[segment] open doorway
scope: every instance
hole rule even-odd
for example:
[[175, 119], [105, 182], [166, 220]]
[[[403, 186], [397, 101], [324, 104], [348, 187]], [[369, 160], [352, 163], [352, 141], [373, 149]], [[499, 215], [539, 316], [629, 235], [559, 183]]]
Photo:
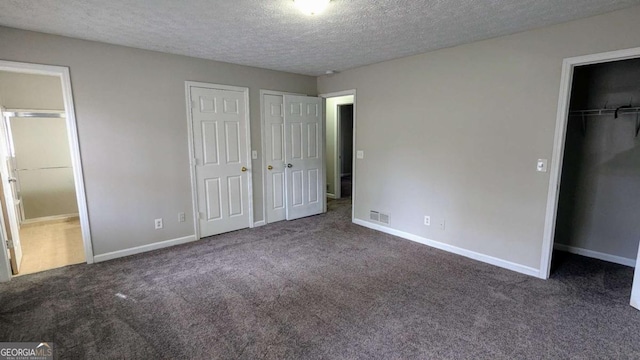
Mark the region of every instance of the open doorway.
[[602, 261], [589, 260], [581, 272], [585, 274], [592, 270], [606, 266], [608, 277], [615, 273], [619, 278], [618, 282], [634, 279], [627, 289], [631, 291], [631, 305], [638, 307], [640, 292], [637, 262], [640, 239], [640, 227], [635, 216], [640, 210], [640, 204], [636, 201], [640, 196], [640, 90], [640, 48], [566, 59], [564, 63], [554, 151], [552, 162], [543, 254], [541, 261], [541, 277], [549, 277], [550, 273], [559, 271], [567, 252]]
[[354, 95], [345, 95], [333, 96], [327, 95], [326, 100], [326, 163], [327, 189], [327, 197], [331, 199], [339, 199], [345, 197], [349, 198], [352, 194], [353, 174], [353, 149], [354, 127]]
[[[349, 209], [353, 220], [353, 206], [356, 200], [355, 158], [356, 106], [356, 97], [355, 90], [320, 95], [325, 98], [326, 158], [327, 199], [335, 207]], [[332, 206], [327, 206], [330, 211]]]
[[640, 116], [640, 58], [576, 67], [574, 71], [562, 171], [554, 245], [557, 249], [624, 265], [634, 267], [640, 240], [640, 223], [636, 220], [640, 210], [640, 141], [638, 135]]
[[0, 253], [0, 280], [7, 281], [12, 276], [29, 274], [69, 265], [93, 261], [78, 144], [67, 69], [51, 66], [5, 62], [0, 62], [0, 106], [2, 110], [0, 121], [0, 202], [2, 235], [7, 244]]
[[338, 151], [337, 162], [339, 163], [338, 167], [340, 170], [340, 198], [350, 198], [352, 191], [353, 155], [353, 114], [354, 116], [353, 104], [338, 104], [337, 115], [337, 128], [339, 128], [337, 136], [338, 144]]

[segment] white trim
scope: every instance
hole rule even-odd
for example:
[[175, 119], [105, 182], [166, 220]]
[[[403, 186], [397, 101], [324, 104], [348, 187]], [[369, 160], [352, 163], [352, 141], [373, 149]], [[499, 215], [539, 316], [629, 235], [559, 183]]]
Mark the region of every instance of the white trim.
[[511, 262], [487, 255], [479, 253], [422, 237], [412, 234], [363, 220], [354, 218], [353, 223], [375, 230], [379, 231], [405, 239], [455, 254], [503, 268], [530, 276], [539, 277], [540, 273], [538, 269]]
[[266, 152], [266, 144], [265, 140], [266, 136], [265, 131], [266, 131], [264, 113], [264, 95], [282, 96], [287, 95], [308, 96], [305, 94], [273, 90], [259, 89], [260, 103], [260, 114], [261, 136], [261, 155], [260, 153], [261, 161], [262, 183], [263, 216], [263, 221], [266, 225], [269, 221], [267, 214], [266, 180], [268, 173], [265, 156]]
[[[357, 93], [356, 89], [350, 89], [352, 90], [347, 90], [323, 94], [318, 95], [318, 96], [326, 99], [327, 98], [344, 96], [353, 95], [353, 139], [352, 162], [352, 190], [351, 194], [352, 210], [352, 222], [355, 222], [356, 194], [356, 189], [357, 161], [356, 157], [357, 149]], [[325, 119], [324, 123], [326, 123], [326, 111], [325, 114]], [[325, 140], [324, 140], [326, 145], [326, 138]], [[325, 202], [326, 205], [326, 199]]]
[[151, 251], [191, 242], [196, 241], [195, 235], [191, 235], [183, 237], [164, 241], [163, 241], [121, 250], [111, 252], [94, 256], [95, 262], [102, 262], [114, 259], [128, 256]]
[[544, 228], [540, 264], [540, 274], [542, 278], [548, 279], [550, 274], [552, 256], [553, 252], [557, 209], [563, 157], [566, 138], [566, 131], [574, 68], [578, 66], [617, 61], [640, 57], [640, 47], [622, 50], [602, 53], [569, 58], [563, 60], [554, 140], [554, 144], [550, 168], [550, 175]]
[[260, 220], [262, 221], [258, 221], [253, 223], [253, 227], [258, 227], [265, 226], [266, 224], [265, 220]]
[[185, 81], [185, 91], [187, 112], [188, 130], [189, 161], [190, 165], [194, 222], [195, 235], [196, 240], [201, 238], [199, 219], [197, 191], [196, 172], [195, 154], [193, 134], [192, 103], [190, 92], [190, 87], [197, 87], [209, 89], [234, 91], [243, 93], [245, 104], [246, 142], [246, 161], [249, 168], [247, 174], [249, 218], [247, 228], [253, 228], [254, 221], [253, 206], [252, 161], [251, 154], [252, 150], [251, 145], [250, 114], [249, 91], [249, 87], [242, 87], [201, 82], [191, 81]]
[[[70, 77], [70, 72], [68, 67], [37, 64], [7, 61], [0, 60], [0, 71], [4, 71], [31, 74], [55, 76], [60, 78], [61, 82], [66, 119], [67, 130], [72, 163], [78, 208], [86, 261], [89, 265], [94, 262], [94, 257], [90, 229], [90, 225], [84, 181], [82, 162], [78, 137], [77, 123]], [[4, 270], [6, 266], [1, 266], [1, 263], [8, 262], [5, 249], [0, 260], [0, 280], [5, 278]], [[6, 246], [0, 246], [4, 249]]]
[[632, 267], [636, 267], [636, 259], [632, 259], [600, 252], [595, 251], [563, 244], [555, 243], [554, 245], [554, 249], [579, 255], [592, 258], [627, 266]]
[[21, 224], [24, 225], [36, 224], [38, 223], [49, 222], [64, 221], [75, 218], [79, 218], [79, 214], [77, 213], [73, 213], [71, 214], [66, 214], [50, 216], [35, 218], [23, 220]]

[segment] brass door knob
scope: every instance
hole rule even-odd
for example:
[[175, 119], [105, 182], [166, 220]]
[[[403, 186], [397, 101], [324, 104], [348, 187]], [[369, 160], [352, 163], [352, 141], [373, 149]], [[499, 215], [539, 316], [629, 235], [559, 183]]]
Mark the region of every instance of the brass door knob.
[[247, 168], [243, 166], [241, 169], [242, 172], [246, 172], [247, 170]]
[[273, 168], [274, 167], [270, 165], [266, 168], [269, 170], [272, 170]]

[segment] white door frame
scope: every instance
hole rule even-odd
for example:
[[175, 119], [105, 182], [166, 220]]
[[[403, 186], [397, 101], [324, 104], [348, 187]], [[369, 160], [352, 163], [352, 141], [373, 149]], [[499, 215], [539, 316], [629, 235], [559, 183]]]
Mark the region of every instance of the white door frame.
[[264, 89], [259, 89], [260, 99], [261, 142], [261, 163], [262, 183], [263, 205], [263, 220], [254, 223], [254, 226], [261, 226], [269, 223], [266, 211], [267, 207], [266, 184], [266, 178], [268, 175], [267, 166], [265, 157], [266, 151], [266, 145], [265, 141], [266, 137], [266, 127], [264, 115], [264, 95], [270, 95], [281, 96], [288, 95], [307, 96], [305, 94]]
[[[6, 61], [0, 60], [0, 71], [12, 72], [29, 74], [54, 76], [58, 77], [61, 81], [67, 128], [74, 178], [77, 199], [81, 229], [85, 253], [86, 263], [91, 264], [94, 262], [94, 258], [90, 230], [90, 226], [84, 182], [83, 172], [79, 144], [77, 126], [70, 76], [70, 72], [68, 67]], [[5, 281], [11, 279], [11, 272], [5, 273], [8, 269], [8, 258], [6, 252], [6, 247], [3, 243], [0, 255], [0, 281]]]
[[[356, 164], [357, 166], [356, 160], [357, 138], [356, 134], [357, 128], [357, 103], [356, 89], [350, 89], [352, 90], [347, 90], [323, 94], [317, 95], [320, 97], [325, 99], [324, 103], [326, 104], [326, 99], [329, 98], [353, 95], [353, 140], [352, 163], [352, 191], [351, 195], [352, 203], [352, 222], [355, 218], [356, 190]], [[334, 178], [334, 187], [338, 187], [340, 183], [340, 176], [339, 161], [335, 161], [335, 172], [334, 176], [337, 176], [337, 182]], [[326, 128], [326, 110], [325, 108], [324, 117], [324, 125]], [[325, 169], [326, 167], [326, 154], [325, 156]], [[322, 140], [326, 143], [326, 138]], [[325, 153], [326, 151], [326, 145], [325, 147]], [[337, 153], [336, 158], [337, 160]], [[326, 198], [325, 203], [326, 205]]]
[[[193, 214], [195, 237], [196, 240], [201, 239], [200, 232], [197, 189], [195, 151], [193, 133], [192, 104], [192, 100], [190, 94], [190, 87], [197, 87], [210, 89], [235, 91], [243, 93], [245, 102], [246, 142], [246, 160], [249, 167], [252, 163], [251, 154], [250, 108], [249, 99], [249, 88], [243, 87], [191, 81], [185, 81], [185, 91], [188, 131], [188, 141], [190, 162], [190, 169], [193, 209]], [[253, 207], [253, 196], [252, 173], [253, 169], [249, 168], [247, 173], [249, 212], [249, 228], [254, 228]]]
[[539, 278], [548, 279], [550, 275], [551, 261], [553, 251], [558, 201], [566, 136], [566, 130], [567, 126], [574, 68], [578, 66], [610, 62], [631, 59], [640, 57], [640, 47], [628, 49], [568, 58], [563, 61], [554, 142], [553, 152], [550, 167], [550, 176], [543, 237]]

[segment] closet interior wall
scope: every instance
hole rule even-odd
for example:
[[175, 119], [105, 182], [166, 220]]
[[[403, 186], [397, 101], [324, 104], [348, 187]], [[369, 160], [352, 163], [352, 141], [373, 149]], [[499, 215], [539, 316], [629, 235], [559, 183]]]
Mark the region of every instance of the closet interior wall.
[[598, 109], [618, 109], [622, 107], [640, 107], [640, 59], [629, 60], [578, 67], [574, 72], [570, 110], [572, 114], [568, 122], [557, 218], [555, 243], [581, 250], [628, 259], [628, 264], [635, 263], [640, 237], [640, 222], [637, 217], [640, 212], [640, 140], [636, 135], [639, 115], [632, 112], [615, 115], [611, 110], [602, 115], [580, 115], [579, 111]]

